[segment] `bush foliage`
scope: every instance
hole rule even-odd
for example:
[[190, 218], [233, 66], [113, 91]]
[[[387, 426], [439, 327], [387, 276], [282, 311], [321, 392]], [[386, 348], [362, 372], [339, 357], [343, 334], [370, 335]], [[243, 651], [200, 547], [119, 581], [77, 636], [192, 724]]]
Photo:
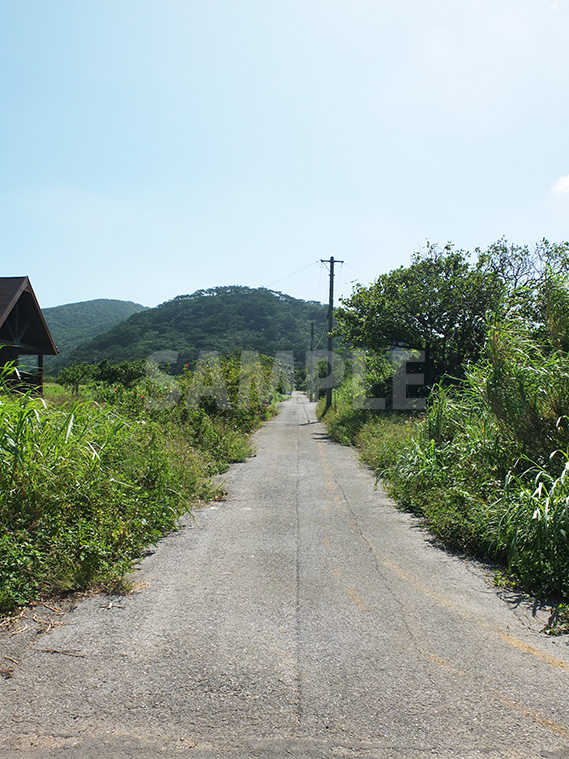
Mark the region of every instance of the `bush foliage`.
[[[501, 303], [486, 314], [487, 324], [478, 360], [462, 365], [458, 378], [446, 376], [431, 391], [424, 415], [362, 411], [352, 406], [349, 377], [337, 394], [337, 408], [326, 415], [331, 435], [342, 442], [359, 446], [363, 460], [374, 468], [390, 492], [402, 506], [422, 516], [429, 527], [451, 548], [506, 563], [513, 577], [527, 590], [537, 594], [569, 598], [569, 327], [569, 278], [566, 272], [569, 245], [552, 246], [545, 242], [531, 257], [528, 248], [508, 249], [504, 242], [491, 248], [485, 262], [504, 279]], [[548, 268], [552, 258], [557, 262], [555, 269]]]
[[273, 413], [272, 396], [277, 397], [269, 382], [271, 360], [262, 358], [248, 396], [237, 404], [240, 381], [239, 356], [217, 361], [232, 405], [221, 409], [206, 392], [194, 405], [188, 404], [188, 389], [196, 374], [186, 369], [182, 376], [159, 380], [147, 375], [134, 383], [125, 365], [120, 371], [87, 386], [80, 397], [57, 394], [53, 402], [0, 386], [0, 611], [5, 612], [38, 596], [101, 585], [107, 588], [117, 584], [146, 546], [156, 542], [163, 533], [176, 527], [179, 516], [216, 492], [209, 477], [250, 455], [249, 433]]

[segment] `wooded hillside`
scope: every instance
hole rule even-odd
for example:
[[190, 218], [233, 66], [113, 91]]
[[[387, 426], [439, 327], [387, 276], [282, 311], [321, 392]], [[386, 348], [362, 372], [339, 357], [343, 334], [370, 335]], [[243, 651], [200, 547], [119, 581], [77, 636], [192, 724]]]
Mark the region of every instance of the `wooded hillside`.
[[43, 314], [59, 352], [58, 357], [46, 357], [46, 367], [51, 370], [63, 365], [71, 352], [80, 345], [100, 334], [109, 330], [132, 315], [145, 309], [142, 305], [133, 302], [111, 299], [98, 299], [74, 303], [43, 309]]
[[241, 286], [230, 286], [198, 291], [190, 295], [181, 295], [154, 308], [138, 312], [117, 326], [74, 350], [66, 363], [96, 363], [105, 359], [112, 363], [146, 358], [158, 351], [174, 351], [179, 355], [173, 369], [181, 370], [186, 363], [192, 364], [202, 351], [216, 351], [226, 353], [241, 349], [257, 351], [266, 355], [274, 355], [279, 351], [293, 351], [297, 360], [301, 362], [310, 346], [310, 323], [315, 321], [318, 336], [325, 323], [327, 307], [317, 302], [308, 302], [264, 288], [255, 289]]

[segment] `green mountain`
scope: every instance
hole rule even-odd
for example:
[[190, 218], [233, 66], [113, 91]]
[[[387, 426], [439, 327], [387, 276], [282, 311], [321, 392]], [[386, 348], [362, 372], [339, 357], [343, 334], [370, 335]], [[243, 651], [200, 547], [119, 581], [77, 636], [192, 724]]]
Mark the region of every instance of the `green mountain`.
[[68, 304], [41, 310], [59, 352], [58, 356], [45, 358], [47, 369], [52, 370], [66, 363], [69, 356], [74, 349], [98, 335], [109, 330], [136, 313], [145, 310], [144, 306], [133, 302], [109, 299], [98, 299], [88, 301]]
[[318, 302], [302, 300], [264, 288], [255, 289], [238, 286], [230, 286], [198, 291], [190, 295], [181, 295], [154, 308], [138, 312], [125, 321], [74, 350], [69, 357], [68, 363], [82, 362], [95, 363], [105, 359], [112, 363], [146, 358], [158, 351], [174, 351], [179, 355], [172, 368], [179, 371], [186, 363], [193, 364], [201, 351], [231, 352], [242, 348], [273, 356], [277, 351], [294, 351], [296, 361], [303, 361], [310, 344], [310, 323], [315, 322], [318, 335], [323, 330], [328, 308]]

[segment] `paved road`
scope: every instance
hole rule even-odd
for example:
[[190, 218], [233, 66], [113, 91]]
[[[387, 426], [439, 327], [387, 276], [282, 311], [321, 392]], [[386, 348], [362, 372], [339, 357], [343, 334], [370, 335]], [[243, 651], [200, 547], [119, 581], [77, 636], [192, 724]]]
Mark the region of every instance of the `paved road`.
[[21, 656], [11, 679], [0, 681], [0, 755], [1, 759], [172, 757], [246, 759], [257, 757], [454, 758], [569, 757], [569, 649], [566, 638], [552, 640], [531, 629], [496, 593], [482, 570], [434, 547], [412, 518], [395, 510], [349, 450], [330, 442], [303, 395], [295, 394], [279, 415], [256, 434], [257, 456], [227, 474], [228, 501], [200, 511], [183, 529], [164, 540], [136, 574], [142, 590], [124, 599], [91, 598], [81, 602], [53, 631], [37, 637]]

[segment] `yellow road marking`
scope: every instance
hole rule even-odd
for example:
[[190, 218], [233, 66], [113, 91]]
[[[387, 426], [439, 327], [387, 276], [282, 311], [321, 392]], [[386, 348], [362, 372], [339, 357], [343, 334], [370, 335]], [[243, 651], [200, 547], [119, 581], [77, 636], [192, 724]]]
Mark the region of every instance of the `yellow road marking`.
[[547, 663], [554, 667], [569, 671], [569, 663], [566, 662], [552, 655], [542, 651], [518, 639], [507, 633], [504, 633], [498, 630], [494, 631], [499, 632], [503, 640], [508, 644], [528, 654], [532, 655], [538, 659]]
[[501, 702], [513, 711], [525, 717], [530, 719], [538, 724], [567, 739], [569, 739], [569, 731], [565, 727], [542, 715], [526, 708], [506, 696], [498, 694], [492, 694]]
[[363, 610], [365, 611], [369, 611], [369, 607], [358, 597], [354, 589], [349, 586], [346, 591], [351, 600]]
[[433, 654], [429, 652], [422, 652], [428, 661], [437, 666], [445, 671], [450, 673], [461, 677], [465, 677], [466, 673], [462, 670], [454, 665], [449, 661]]
[[[569, 663], [528, 644], [501, 630], [480, 621], [475, 615], [433, 590], [422, 582], [414, 575], [378, 553], [372, 545], [367, 543], [378, 562], [396, 574], [439, 606], [453, 611], [462, 618], [475, 623], [481, 628], [501, 638], [503, 642], [553, 667], [569, 671]], [[513, 711], [529, 719], [547, 729], [569, 740], [569, 730], [543, 715], [528, 709], [517, 703], [508, 697], [498, 693], [493, 693], [495, 698]], [[325, 454], [320, 443], [318, 446], [327, 482], [326, 489], [339, 507], [350, 530], [361, 538], [361, 532], [357, 524], [351, 519], [344, 503], [337, 493], [337, 487], [330, 473]], [[429, 652], [423, 651], [423, 655], [429, 662], [450, 673], [460, 676], [466, 676], [465, 672], [450, 662]], [[370, 610], [357, 595], [354, 588], [346, 585], [338, 569], [333, 568], [332, 573], [343, 583], [345, 591], [353, 602], [365, 610]], [[331, 543], [327, 534], [322, 543], [327, 550]], [[328, 507], [323, 507], [323, 513], [328, 514]]]
[[[368, 544], [375, 557], [381, 564], [395, 573], [441, 607], [450, 609], [464, 619], [474, 622], [481, 628], [498, 636], [508, 645], [530, 655], [543, 662], [553, 667], [569, 671], [569, 663], [528, 644], [501, 630], [480, 621], [475, 615], [433, 590], [408, 571], [378, 553], [372, 545]], [[354, 534], [361, 535], [360, 531], [349, 517], [344, 504], [339, 497], [329, 470], [322, 444], [318, 446], [327, 480], [327, 489], [335, 500], [341, 507], [348, 526]]]

